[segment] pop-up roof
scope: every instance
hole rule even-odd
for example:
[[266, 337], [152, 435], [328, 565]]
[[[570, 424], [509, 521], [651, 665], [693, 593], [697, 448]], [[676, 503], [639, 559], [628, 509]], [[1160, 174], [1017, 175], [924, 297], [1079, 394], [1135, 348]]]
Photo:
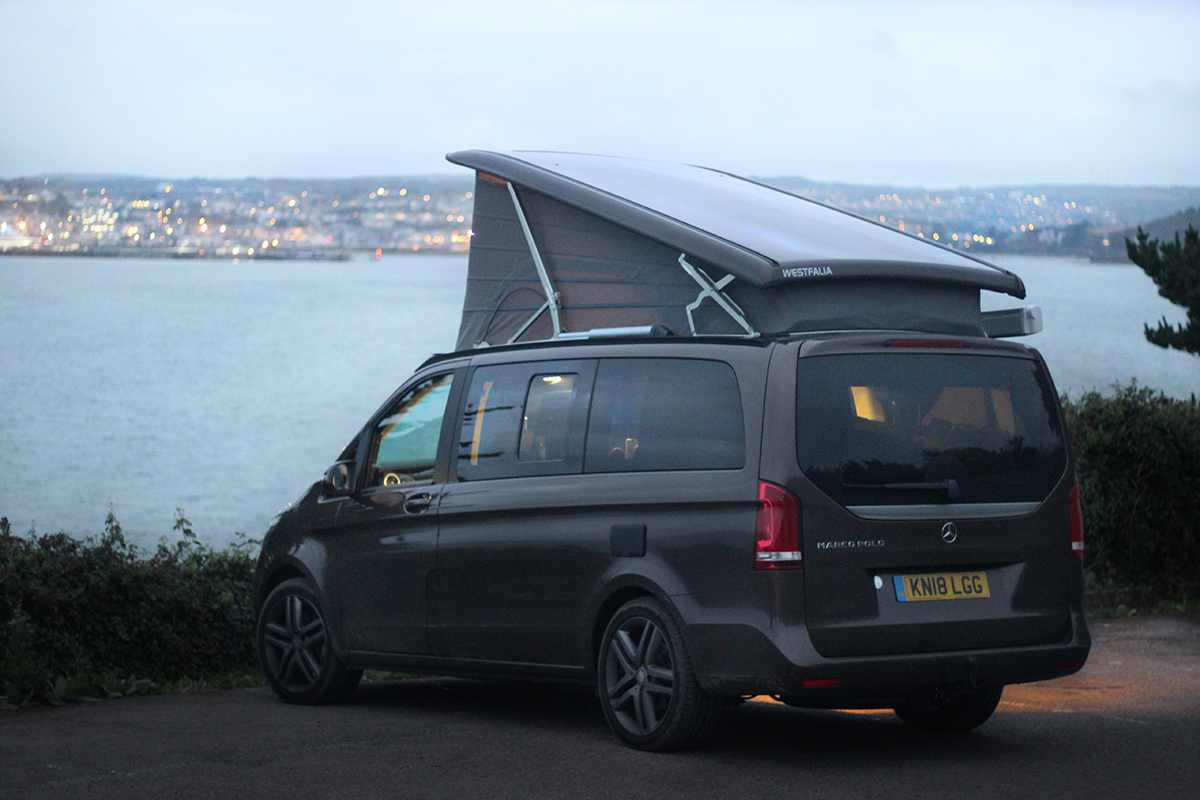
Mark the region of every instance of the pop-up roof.
[[464, 151], [448, 155], [449, 161], [477, 170], [467, 291], [458, 348], [547, 338], [599, 328], [662, 325], [678, 335], [759, 335], [821, 330], [896, 329], [982, 335], [978, 295], [981, 288], [1024, 298], [1024, 287], [1018, 276], [975, 258], [836, 209], [743, 178], [704, 168], [610, 157], [561, 153]]

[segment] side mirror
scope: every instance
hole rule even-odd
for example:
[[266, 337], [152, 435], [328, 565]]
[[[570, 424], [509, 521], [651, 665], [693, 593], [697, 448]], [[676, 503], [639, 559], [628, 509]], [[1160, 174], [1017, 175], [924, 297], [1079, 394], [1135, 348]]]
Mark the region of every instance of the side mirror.
[[327, 470], [324, 477], [324, 483], [327, 489], [334, 494], [348, 494], [351, 488], [353, 462], [337, 462]]

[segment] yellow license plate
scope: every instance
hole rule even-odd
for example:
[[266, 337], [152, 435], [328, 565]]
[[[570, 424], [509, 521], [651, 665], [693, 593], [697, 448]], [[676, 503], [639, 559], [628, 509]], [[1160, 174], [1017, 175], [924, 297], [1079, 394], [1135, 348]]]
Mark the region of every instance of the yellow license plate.
[[990, 594], [986, 572], [954, 572], [948, 573], [909, 575], [894, 575], [893, 580], [897, 600], [901, 602], [987, 598]]

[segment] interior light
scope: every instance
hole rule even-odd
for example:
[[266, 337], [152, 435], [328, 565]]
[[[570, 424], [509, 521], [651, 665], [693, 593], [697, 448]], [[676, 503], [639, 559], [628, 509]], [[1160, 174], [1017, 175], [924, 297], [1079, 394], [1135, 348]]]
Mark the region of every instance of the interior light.
[[886, 418], [881, 404], [870, 387], [864, 386], [851, 386], [851, 390], [857, 417], [873, 421], [884, 422]]

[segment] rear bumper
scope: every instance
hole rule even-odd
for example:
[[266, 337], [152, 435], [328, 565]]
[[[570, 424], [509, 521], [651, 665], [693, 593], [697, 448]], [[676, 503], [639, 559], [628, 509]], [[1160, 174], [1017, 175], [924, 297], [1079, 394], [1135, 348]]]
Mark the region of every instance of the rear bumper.
[[770, 636], [750, 624], [694, 624], [685, 626], [685, 637], [697, 679], [705, 690], [719, 695], [786, 694], [791, 703], [816, 707], [886, 707], [934, 692], [953, 694], [968, 690], [975, 685], [1013, 684], [1051, 679], [1076, 673], [1086, 661], [1090, 648], [1090, 637], [1082, 613], [1072, 613], [1069, 636], [1055, 644], [859, 657], [824, 658], [813, 648], [803, 625], [776, 626], [779, 636]]

